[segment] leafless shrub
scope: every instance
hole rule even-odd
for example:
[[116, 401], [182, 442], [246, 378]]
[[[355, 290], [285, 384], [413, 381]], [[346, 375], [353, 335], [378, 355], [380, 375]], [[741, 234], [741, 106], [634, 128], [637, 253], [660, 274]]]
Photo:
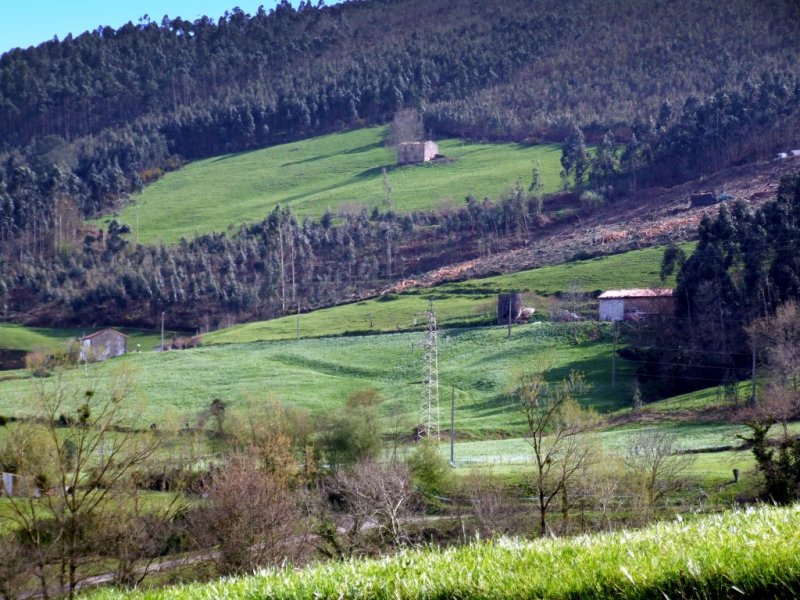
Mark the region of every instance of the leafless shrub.
[[190, 515], [190, 527], [192, 535], [200, 547], [212, 549], [211, 556], [221, 574], [238, 574], [250, 572], [259, 567], [294, 560], [301, 556], [304, 548], [303, 520], [295, 498], [281, 481], [272, 474], [258, 469], [255, 460], [245, 456], [235, 456], [211, 476], [207, 488], [207, 505]]
[[21, 590], [24, 583], [32, 574], [31, 570], [32, 558], [28, 549], [22, 544], [17, 536], [8, 534], [0, 538], [0, 598], [11, 600], [22, 597]]
[[366, 531], [375, 530], [382, 545], [403, 545], [408, 539], [407, 524], [417, 499], [408, 468], [400, 463], [383, 464], [368, 460], [357, 463], [351, 468], [337, 472], [326, 488], [329, 497], [340, 504], [343, 518], [339, 520], [339, 530], [344, 537], [344, 543], [339, 545], [350, 555], [365, 551], [363, 535]]
[[520, 502], [511, 496], [507, 487], [501, 480], [482, 470], [472, 469], [464, 480], [464, 489], [472, 507], [481, 535], [485, 537], [490, 537], [515, 534], [530, 529], [526, 507], [521, 506]]
[[693, 461], [692, 456], [678, 453], [677, 434], [665, 431], [650, 430], [638, 433], [630, 440], [623, 459], [635, 489], [640, 492], [644, 510], [650, 514], [665, 494], [680, 487], [682, 475]]
[[31, 371], [31, 372], [34, 377], [47, 377], [51, 372], [50, 355], [43, 350], [34, 350], [26, 354], [24, 361], [26, 369]]
[[128, 492], [109, 508], [113, 513], [113, 517], [104, 522], [103, 526], [94, 532], [93, 542], [99, 554], [114, 561], [113, 573], [115, 585], [133, 587], [141, 583], [152, 571], [155, 561], [167, 550], [170, 538], [175, 537], [179, 534], [179, 526], [175, 525], [175, 517], [186, 507], [178, 490], [167, 503], [156, 506], [147, 506], [140, 492], [131, 486]]

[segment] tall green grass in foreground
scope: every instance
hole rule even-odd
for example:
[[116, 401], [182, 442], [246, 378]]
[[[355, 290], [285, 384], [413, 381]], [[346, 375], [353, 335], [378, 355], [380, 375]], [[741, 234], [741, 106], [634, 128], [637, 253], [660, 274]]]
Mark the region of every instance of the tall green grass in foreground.
[[569, 599], [786, 598], [800, 597], [800, 506], [785, 508], [759, 508], [704, 517], [688, 522], [660, 523], [638, 531], [625, 531], [566, 539], [525, 541], [503, 540], [444, 550], [409, 550], [389, 558], [324, 564], [303, 570], [275, 569], [253, 576], [144, 592], [101, 591], [92, 598], [103, 599], [291, 598], [466, 599], [518, 599], [527, 598]]

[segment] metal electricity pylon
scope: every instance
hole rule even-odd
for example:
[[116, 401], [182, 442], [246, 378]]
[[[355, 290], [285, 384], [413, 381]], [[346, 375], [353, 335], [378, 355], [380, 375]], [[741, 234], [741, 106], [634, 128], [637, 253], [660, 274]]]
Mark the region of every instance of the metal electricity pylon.
[[431, 298], [427, 312], [427, 329], [424, 345], [423, 374], [419, 421], [421, 427], [420, 436], [435, 437], [438, 441], [440, 434], [440, 413], [438, 359], [438, 338], [436, 316], [433, 304], [433, 298]]

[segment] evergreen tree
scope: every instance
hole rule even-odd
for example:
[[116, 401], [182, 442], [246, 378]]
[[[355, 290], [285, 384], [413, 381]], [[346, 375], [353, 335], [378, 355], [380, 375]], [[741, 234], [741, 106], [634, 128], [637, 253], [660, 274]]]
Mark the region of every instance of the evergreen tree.
[[578, 188], [583, 184], [584, 178], [590, 166], [590, 158], [587, 150], [583, 133], [574, 122], [570, 126], [567, 138], [562, 148], [561, 164], [564, 172], [567, 177], [574, 176], [575, 184]]

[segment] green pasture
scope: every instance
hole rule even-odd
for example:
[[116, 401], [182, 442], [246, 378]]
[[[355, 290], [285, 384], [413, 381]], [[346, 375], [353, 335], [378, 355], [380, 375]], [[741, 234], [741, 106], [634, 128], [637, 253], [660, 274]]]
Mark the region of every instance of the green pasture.
[[368, 598], [383, 599], [456, 598], [560, 599], [649, 598], [796, 598], [800, 593], [800, 506], [784, 508], [764, 507], [700, 517], [696, 519], [657, 523], [641, 530], [528, 541], [509, 539], [445, 549], [430, 548], [406, 550], [387, 558], [327, 562], [302, 569], [276, 568], [251, 576], [149, 591], [102, 590], [91, 596], [99, 599], [310, 598]]
[[396, 166], [395, 149], [383, 145], [384, 127], [374, 127], [324, 136], [248, 152], [221, 156], [190, 163], [146, 187], [120, 215], [122, 221], [129, 224], [141, 243], [173, 243], [196, 234], [226, 230], [231, 225], [262, 220], [276, 205], [289, 206], [298, 216], [320, 216], [328, 207], [335, 212], [354, 211], [375, 206], [384, 207], [385, 188], [383, 174], [385, 168], [395, 210], [435, 209], [440, 206], [463, 202], [468, 194], [496, 199], [510, 188], [519, 177], [527, 188], [533, 166], [538, 163], [545, 185], [544, 192], [555, 192], [560, 186], [560, 145], [531, 146], [508, 143], [474, 143], [458, 139], [438, 140], [440, 152], [451, 160], [421, 165]]
[[[743, 442], [736, 436], [748, 433], [746, 426], [723, 423], [666, 422], [650, 425], [639, 425], [601, 430], [591, 434], [606, 453], [621, 455], [634, 438], [642, 433], [667, 431], [676, 435], [677, 449], [685, 451], [703, 451], [708, 452], [726, 446], [738, 446]], [[456, 459], [465, 463], [508, 464], [519, 463], [524, 464], [532, 460], [531, 447], [523, 437], [502, 439], [457, 441], [455, 445]], [[442, 453], [449, 452], [449, 443], [442, 442]], [[456, 414], [460, 409], [456, 403]], [[455, 428], [458, 435], [458, 421]]]
[[[64, 349], [67, 342], [102, 329], [102, 327], [68, 328], [53, 328], [31, 327], [10, 323], [0, 323], [0, 349], [19, 350], [27, 351], [40, 350], [51, 352]], [[160, 331], [114, 327], [119, 331], [129, 336], [128, 343], [128, 352], [134, 352], [139, 348], [143, 351], [149, 351], [160, 344]], [[183, 335], [179, 332], [169, 331], [164, 333], [168, 340], [174, 335]]]
[[[504, 292], [531, 292], [526, 302], [538, 310], [533, 320], [549, 319], [550, 300], [541, 296], [558, 294], [573, 289], [588, 293], [613, 288], [674, 286], [674, 278], [664, 283], [660, 281], [660, 265], [663, 253], [663, 246], [644, 249], [498, 276], [445, 284], [426, 289], [416, 289], [375, 299], [318, 310], [311, 313], [259, 322], [244, 323], [204, 335], [203, 341], [207, 344], [239, 343], [297, 338], [298, 332], [301, 338], [348, 334], [396, 332], [424, 327], [429, 298], [434, 297], [438, 324], [443, 327], [494, 322], [496, 313], [496, 294]], [[692, 244], [686, 244], [686, 249], [690, 252]]]
[[[751, 396], [752, 384], [749, 379], [736, 383], [735, 389], [737, 394], [737, 399], [726, 399], [723, 386], [713, 386], [644, 405], [641, 409], [643, 413], [659, 412], [657, 413], [677, 412], [685, 410], [700, 410], [715, 407], [739, 407], [744, 406]], [[756, 389], [760, 389], [761, 383], [759, 382]]]
[[[381, 408], [388, 421], [390, 414], [400, 412], [409, 433], [416, 423], [421, 388], [423, 332], [210, 346], [166, 353], [143, 352], [68, 370], [59, 376], [38, 380], [25, 371], [12, 371], [0, 385], [0, 413], [8, 415], [31, 414], [31, 399], [40, 386], [55, 385], [61, 379], [80, 394], [80, 390], [100, 382], [111, 382], [123, 368], [135, 383], [137, 401], [141, 401], [143, 422], [195, 422], [197, 415], [217, 397], [229, 403], [232, 413], [268, 416], [273, 400], [299, 406], [319, 415], [337, 410], [351, 391], [369, 387], [378, 389], [386, 400]], [[617, 390], [610, 388], [611, 338], [609, 327], [595, 323], [545, 324], [514, 327], [510, 339], [504, 327], [486, 327], [441, 331], [439, 339], [439, 366], [443, 408], [454, 392], [459, 407], [457, 427], [474, 435], [521, 432], [523, 423], [509, 396], [515, 374], [526, 369], [547, 367], [554, 381], [566, 377], [572, 368], [584, 372], [592, 387], [586, 402], [607, 413], [627, 404], [631, 368], [621, 366]]]

